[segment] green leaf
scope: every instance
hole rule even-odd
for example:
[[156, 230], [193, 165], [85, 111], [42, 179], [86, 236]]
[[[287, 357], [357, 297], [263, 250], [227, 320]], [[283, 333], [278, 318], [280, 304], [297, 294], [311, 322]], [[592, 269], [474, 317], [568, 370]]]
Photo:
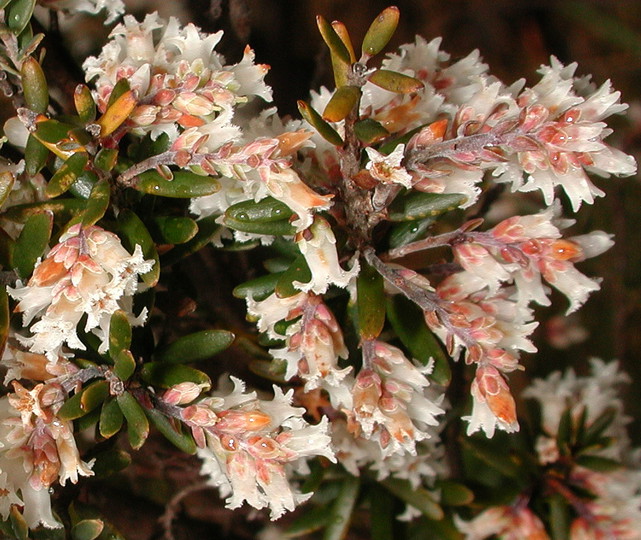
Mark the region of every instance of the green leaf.
[[141, 276], [144, 283], [150, 287], [154, 287], [158, 282], [160, 271], [159, 257], [155, 245], [149, 232], [144, 224], [134, 212], [128, 209], [124, 209], [118, 216], [118, 229], [123, 239], [123, 244], [132, 254], [136, 245], [140, 245], [145, 259], [153, 259], [155, 262], [151, 270]]
[[130, 90], [130, 86], [128, 78], [120, 78], [114, 86], [110, 95], [107, 105], [107, 109], [113, 106], [120, 97]]
[[172, 244], [183, 244], [194, 238], [198, 231], [198, 225], [193, 219], [186, 217], [159, 216], [154, 219], [155, 230], [153, 232], [157, 234], [161, 243]]
[[96, 117], [96, 105], [92, 97], [90, 89], [84, 84], [80, 84], [76, 86], [74, 93], [74, 103], [81, 121], [86, 123], [90, 123], [94, 121]]
[[251, 296], [255, 301], [262, 301], [272, 294], [273, 294], [277, 283], [281, 276], [282, 272], [272, 273], [254, 279], [241, 284], [235, 287], [232, 292], [233, 297], [245, 299]]
[[362, 93], [360, 87], [345, 85], [339, 87], [334, 93], [324, 109], [322, 117], [325, 120], [331, 122], [338, 122], [343, 120], [354, 110], [358, 103]]
[[126, 452], [122, 450], [114, 448], [110, 448], [91, 455], [91, 458], [96, 460], [91, 468], [96, 478], [104, 478], [119, 472], [128, 467], [131, 463], [131, 456]]
[[376, 484], [370, 488], [370, 526], [371, 540], [394, 540], [394, 517], [393, 512], [394, 504], [394, 500], [389, 491]]
[[55, 218], [56, 222], [66, 222], [75, 216], [80, 214], [85, 208], [86, 202], [82, 200], [74, 199], [58, 199], [50, 201], [23, 204], [10, 207], [4, 214], [4, 218], [20, 223], [24, 223], [32, 216], [43, 213], [50, 212]]
[[112, 356], [114, 362], [113, 372], [117, 377], [123, 381], [127, 381], [133, 374], [136, 368], [136, 362], [130, 350], [123, 350]]
[[5, 287], [0, 287], [0, 354], [2, 354], [8, 337], [10, 325], [10, 316], [11, 316], [7, 291]]
[[104, 171], [109, 172], [116, 166], [118, 159], [119, 154], [117, 149], [103, 147], [99, 150], [94, 159], [95, 166]]
[[41, 142], [55, 144], [69, 137], [69, 132], [75, 129], [76, 126], [58, 121], [59, 120], [49, 119], [37, 123], [36, 129], [33, 133], [36, 138]]
[[618, 414], [617, 410], [613, 408], [608, 408], [602, 413], [584, 429], [583, 435], [579, 443], [583, 446], [589, 446], [595, 444], [602, 436], [611, 424]]
[[434, 496], [428, 491], [421, 487], [414, 489], [407, 480], [392, 478], [387, 478], [380, 483], [394, 495], [419, 510], [430, 519], [439, 520], [443, 519], [444, 513]]
[[164, 415], [156, 409], [144, 409], [145, 413], [153, 426], [170, 442], [181, 451], [191, 455], [195, 453], [197, 448], [193, 439], [189, 433], [181, 431], [181, 425], [176, 426]]
[[26, 106], [35, 113], [42, 114], [46, 113], [49, 103], [49, 91], [44, 73], [38, 61], [34, 57], [29, 57], [23, 63], [21, 69], [21, 79]]
[[276, 295], [281, 298], [289, 297], [299, 293], [301, 291], [293, 285], [295, 282], [304, 283], [308, 283], [311, 279], [311, 272], [303, 255], [299, 255], [292, 263], [287, 270], [281, 274], [276, 284], [275, 291]]
[[82, 225], [85, 226], [93, 225], [103, 218], [104, 215], [109, 207], [110, 199], [110, 185], [107, 179], [105, 178], [95, 182], [91, 188], [91, 190], [82, 219]]
[[52, 198], [57, 197], [66, 192], [70, 187], [82, 173], [88, 161], [88, 156], [86, 152], [77, 152], [72, 154], [56, 172], [49, 181], [45, 189], [45, 193], [47, 197]]
[[344, 142], [342, 138], [334, 128], [322, 118], [320, 114], [316, 111], [308, 104], [302, 100], [297, 102], [299, 111], [305, 120], [317, 130], [320, 135], [333, 145], [338, 146], [343, 146]]
[[80, 521], [73, 526], [71, 532], [72, 540], [95, 540], [102, 532], [104, 528], [104, 522], [99, 519], [86, 519]]
[[400, 15], [399, 9], [395, 6], [390, 6], [382, 11], [372, 23], [369, 28], [362, 42], [362, 55], [370, 57], [380, 53], [387, 44], [393, 35], [397, 27]]
[[155, 355], [156, 359], [164, 363], [182, 363], [193, 362], [210, 358], [226, 349], [233, 343], [235, 336], [233, 333], [225, 330], [204, 330], [184, 336], [156, 352]]
[[435, 217], [458, 208], [467, 198], [461, 194], [446, 194], [426, 193], [413, 191], [396, 198], [389, 208], [389, 220], [395, 222], [407, 221]]
[[370, 145], [379, 141], [389, 136], [390, 134], [388, 130], [380, 123], [370, 118], [366, 118], [358, 121], [354, 124], [354, 132], [357, 138], [366, 145]]
[[38, 258], [42, 256], [48, 244], [51, 235], [53, 223], [53, 215], [49, 212], [43, 212], [32, 215], [28, 218], [16, 242], [13, 254], [13, 262], [19, 276], [24, 279], [31, 275]]
[[319, 30], [323, 39], [330, 50], [330, 52], [342, 61], [346, 63], [351, 63], [350, 52], [343, 41], [334, 28], [326, 19], [319, 15], [316, 18], [316, 19]]
[[575, 459], [575, 463], [583, 467], [599, 472], [610, 472], [621, 469], [623, 465], [619, 461], [601, 456], [591, 455], [580, 455]]
[[341, 540], [346, 538], [360, 488], [360, 480], [358, 477], [350, 476], [342, 481], [340, 491], [329, 512], [329, 520], [323, 536], [323, 540]]
[[116, 399], [112, 399], [105, 402], [102, 407], [99, 423], [99, 431], [102, 437], [109, 438], [119, 432], [123, 423], [123, 414]]
[[131, 393], [126, 391], [116, 397], [119, 406], [127, 422], [127, 432], [129, 441], [132, 448], [136, 450], [142, 447], [146, 440], [149, 434], [149, 422], [142, 407]]
[[122, 310], [117, 310], [112, 315], [110, 319], [109, 334], [109, 354], [115, 361], [115, 357], [122, 351], [130, 348], [132, 336], [132, 329], [126, 313]]
[[141, 192], [162, 197], [177, 198], [191, 198], [200, 197], [217, 193], [220, 189], [220, 182], [215, 178], [208, 176], [203, 176], [187, 171], [173, 171], [173, 178], [169, 180], [153, 169], [142, 173], [137, 176], [133, 186], [136, 190]]
[[15, 242], [1, 226], [0, 228], [0, 265], [5, 268], [13, 268], [13, 253], [15, 245]]
[[449, 506], [464, 506], [470, 504], [474, 499], [474, 492], [464, 485], [458, 482], [451, 480], [443, 480], [438, 482], [436, 486], [440, 493], [440, 501], [442, 505]]
[[109, 383], [104, 380], [100, 380], [91, 383], [68, 399], [58, 411], [57, 416], [64, 420], [75, 420], [85, 415], [93, 410], [103, 403], [109, 394]]
[[39, 173], [46, 164], [49, 154], [49, 150], [31, 134], [28, 137], [24, 155], [25, 159], [25, 170], [27, 174], [32, 177]]
[[205, 246], [210, 243], [213, 238], [218, 234], [221, 226], [216, 221], [219, 217], [215, 215], [200, 220], [196, 222], [198, 226], [198, 232], [190, 241], [175, 247], [163, 256], [162, 260], [163, 264], [172, 264], [198, 251]]
[[222, 221], [224, 225], [232, 229], [248, 233], [281, 236], [291, 236], [295, 234], [296, 228], [287, 219], [278, 221], [262, 222], [240, 221], [232, 218], [225, 214]]
[[368, 81], [382, 88], [391, 92], [403, 94], [412, 93], [421, 90], [424, 86], [420, 80], [397, 72], [383, 69], [378, 69], [368, 77]]
[[10, 29], [17, 35], [21, 33], [25, 29], [31, 18], [37, 0], [14, 0], [8, 4], [5, 10], [5, 20]]
[[572, 411], [571, 407], [567, 407], [560, 418], [556, 439], [557, 439], [557, 446], [561, 455], [569, 455], [571, 446], [573, 445], [574, 433], [572, 417]]
[[461, 439], [463, 448], [472, 453], [473, 456], [488, 466], [506, 477], [510, 478], [513, 483], [517, 481], [524, 481], [521, 468], [506, 452], [508, 448], [497, 448], [497, 444], [479, 437], [464, 437]]
[[553, 493], [548, 497], [547, 502], [549, 506], [550, 515], [548, 522], [550, 526], [552, 540], [567, 540], [569, 537], [571, 517], [569, 504], [565, 498], [559, 494]]
[[205, 373], [192, 367], [180, 364], [159, 361], [157, 362], [148, 362], [143, 365], [140, 375], [143, 381], [151, 385], [163, 388], [169, 388], [180, 383], [189, 382], [206, 385], [206, 389], [211, 388], [211, 380]]
[[225, 213], [227, 217], [240, 222], [251, 223], [267, 223], [288, 220], [293, 214], [290, 208], [285, 204], [271, 197], [267, 197], [257, 202], [251, 200], [239, 202], [229, 207]]
[[423, 237], [425, 233], [436, 220], [436, 218], [430, 217], [422, 219], [395, 223], [390, 229], [389, 238], [389, 245], [390, 249], [394, 249], [418, 240]]
[[411, 355], [425, 365], [433, 358], [435, 367], [429, 377], [438, 384], [447, 385], [451, 378], [451, 370], [449, 364], [449, 358], [443, 350], [437, 338], [424, 322], [422, 311], [412, 302], [401, 295], [397, 295], [387, 301], [387, 316], [394, 330]]
[[289, 526], [285, 530], [283, 535], [287, 538], [294, 538], [312, 533], [321, 529], [327, 526], [330, 518], [330, 514], [326, 506], [318, 506], [308, 509], [297, 516]]
[[381, 275], [371, 266], [363, 261], [357, 281], [357, 300], [358, 322], [360, 337], [365, 340], [372, 340], [377, 338], [382, 331], [385, 321], [385, 300], [384, 281]]

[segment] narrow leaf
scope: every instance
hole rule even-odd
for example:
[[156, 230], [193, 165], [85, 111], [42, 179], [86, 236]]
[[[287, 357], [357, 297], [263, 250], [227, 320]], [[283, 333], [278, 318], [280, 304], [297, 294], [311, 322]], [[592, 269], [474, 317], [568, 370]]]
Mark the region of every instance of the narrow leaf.
[[136, 190], [153, 195], [171, 198], [194, 198], [214, 194], [220, 190], [220, 184], [218, 180], [212, 177], [199, 175], [189, 171], [173, 171], [173, 178], [169, 180], [153, 169], [142, 173], [138, 175], [133, 185]]
[[420, 80], [397, 72], [383, 69], [377, 70], [369, 76], [368, 80], [373, 84], [391, 92], [404, 94], [416, 92], [422, 89], [424, 85]]
[[103, 379], [90, 384], [80, 391], [75, 394], [66, 401], [59, 410], [57, 416], [64, 420], [75, 420], [87, 414], [99, 406], [107, 398], [109, 390], [109, 383]]
[[397, 27], [400, 15], [399, 9], [395, 6], [390, 6], [380, 13], [370, 26], [363, 40], [362, 47], [362, 52], [364, 56], [374, 56], [383, 50], [393, 35]]
[[109, 438], [119, 432], [123, 424], [123, 414], [116, 399], [112, 399], [105, 402], [102, 407], [99, 423], [99, 431], [102, 437]]
[[196, 445], [191, 435], [187, 432], [180, 431], [180, 425], [176, 428], [168, 418], [160, 412], [154, 409], [144, 409], [146, 415], [153, 426], [168, 440], [181, 451], [191, 455], [196, 452]]
[[246, 282], [239, 285], [233, 289], [233, 297], [245, 299], [250, 296], [257, 301], [263, 300], [273, 293], [282, 273], [271, 273]]
[[303, 255], [300, 255], [295, 259], [287, 270], [281, 274], [276, 284], [275, 291], [276, 295], [281, 298], [289, 297], [299, 293], [300, 291], [295, 285], [295, 283], [308, 283], [311, 279], [311, 272]]
[[86, 519], [80, 521], [73, 526], [71, 532], [72, 540], [94, 540], [98, 538], [104, 529], [104, 522], [99, 519]]
[[474, 493], [464, 485], [458, 482], [451, 480], [445, 480], [438, 482], [437, 487], [440, 492], [440, 503], [447, 506], [462, 506], [470, 504], [474, 498]]
[[325, 107], [322, 117], [325, 121], [336, 122], [344, 120], [354, 109], [357, 105], [361, 96], [361, 89], [355, 86], [344, 85], [337, 88], [332, 97]]
[[31, 19], [36, 2], [36, 0], [14, 0], [9, 3], [5, 9], [5, 20], [10, 29], [17, 35], [23, 31]]
[[48, 244], [51, 235], [53, 223], [53, 215], [49, 212], [43, 212], [32, 215], [28, 218], [16, 242], [13, 255], [13, 262], [19, 276], [24, 279], [31, 275], [38, 258], [42, 256]]
[[389, 213], [389, 220], [394, 222], [409, 221], [431, 217], [436, 217], [459, 207], [467, 198], [461, 194], [443, 194], [416, 192], [411, 192], [407, 194], [397, 197], [390, 206]]
[[196, 222], [198, 226], [198, 232], [190, 241], [173, 248], [173, 249], [164, 255], [162, 260], [163, 264], [172, 264], [198, 251], [203, 247], [211, 242], [211, 241], [219, 232], [221, 227], [217, 222], [218, 216], [214, 215], [200, 220]]
[[28, 137], [24, 155], [25, 159], [25, 171], [30, 176], [34, 176], [42, 170], [46, 163], [50, 151], [31, 133]]
[[181, 337], [169, 345], [156, 352], [155, 355], [158, 361], [166, 363], [182, 363], [193, 362], [210, 358], [221, 352], [230, 346], [235, 338], [234, 333], [224, 330], [204, 330]]
[[231, 206], [226, 210], [225, 214], [229, 217], [237, 221], [251, 223], [251, 222], [260, 223], [264, 223], [288, 220], [293, 214], [290, 208], [285, 204], [271, 197], [268, 197], [257, 202], [250, 200], [237, 203]]
[[46, 113], [49, 102], [49, 93], [47, 84], [43, 70], [37, 60], [32, 57], [28, 57], [23, 63], [21, 69], [21, 80], [26, 104], [29, 109], [36, 113], [41, 114]]
[[334, 502], [329, 512], [329, 521], [323, 537], [324, 540], [341, 540], [346, 538], [351, 520], [353, 511], [355, 507], [360, 487], [360, 478], [349, 475], [342, 483], [338, 496]]
[[291, 236], [295, 234], [296, 229], [288, 219], [277, 221], [260, 222], [242, 221], [232, 218], [226, 214], [223, 218], [222, 221], [224, 225], [232, 229], [248, 233], [281, 236]]
[[66, 192], [76, 180], [82, 172], [88, 161], [88, 156], [86, 152], [76, 152], [69, 157], [51, 178], [45, 189], [45, 194], [50, 198], [57, 197]]
[[18, 205], [8, 208], [4, 215], [5, 218], [20, 223], [24, 223], [32, 216], [44, 213], [50, 212], [54, 217], [57, 222], [64, 222], [81, 213], [87, 203], [81, 200], [73, 199], [56, 199], [56, 200]]
[[123, 350], [112, 356], [114, 363], [113, 371], [116, 376], [123, 381], [127, 380], [134, 374], [136, 367], [136, 362], [130, 350]]
[[82, 122], [89, 123], [94, 121], [96, 117], [96, 105], [94, 101], [89, 88], [85, 84], [80, 84], [75, 88], [74, 95], [74, 103], [79, 116]]
[[161, 243], [174, 244], [184, 244], [193, 238], [198, 233], [198, 225], [193, 219], [186, 217], [159, 216], [154, 219], [154, 224], [157, 226], [153, 232], [157, 234]]
[[142, 407], [131, 393], [125, 392], [119, 395], [116, 399], [121, 410], [127, 422], [127, 432], [129, 441], [132, 448], [136, 450], [142, 447], [149, 434], [149, 423]]
[[322, 37], [332, 54], [337, 56], [342, 61], [346, 63], [350, 63], [351, 59], [349, 51], [339, 36], [334, 28], [326, 19], [319, 15], [316, 17], [317, 25]]
[[137, 103], [135, 94], [131, 89], [120, 96], [95, 123], [101, 127], [100, 137], [106, 137], [112, 133], [125, 122], [134, 109]]
[[132, 336], [132, 329], [126, 313], [122, 310], [117, 310], [112, 315], [110, 319], [109, 334], [109, 354], [114, 360], [118, 353], [122, 351], [130, 348]]
[[109, 183], [107, 179], [101, 179], [92, 186], [91, 190], [82, 219], [82, 226], [88, 226], [97, 223], [104, 215], [109, 207], [111, 190]]
[[6, 287], [0, 287], [0, 356], [4, 350], [9, 333], [10, 321], [10, 315], [9, 301]]
[[381, 275], [372, 267], [368, 263], [363, 263], [357, 281], [357, 300], [358, 322], [360, 337], [365, 340], [369, 340], [376, 339], [382, 330], [385, 322], [385, 311], [386, 307], [385, 302], [384, 281]]
[[337, 146], [341, 146], [345, 143], [336, 130], [324, 120], [318, 112], [313, 109], [310, 105], [303, 101], [298, 101], [298, 107], [299, 111], [305, 120], [317, 130], [320, 135], [333, 145]]
[[549, 496], [548, 501], [550, 512], [549, 522], [551, 530], [551, 535], [553, 540], [565, 540], [569, 538], [571, 516], [569, 504], [563, 496], [555, 493]]
[[381, 124], [371, 118], [365, 118], [365, 119], [357, 121], [354, 126], [354, 132], [357, 138], [362, 142], [368, 145], [378, 142], [390, 135], [389, 131]]
[[591, 455], [579, 455], [575, 461], [577, 465], [599, 472], [610, 472], [621, 469], [622, 465], [619, 461], [601, 456]]
[[295, 538], [301, 536], [310, 534], [327, 526], [331, 516], [326, 506], [318, 506], [309, 509], [301, 514], [285, 529], [284, 534], [286, 538]]
[[371, 535], [371, 540], [394, 540], [394, 533], [393, 529], [394, 519], [393, 511], [394, 505], [394, 501], [389, 491], [386, 490], [375, 484], [370, 490], [370, 515], [371, 523], [370, 527]]
[[388, 478], [380, 483], [393, 494], [402, 500], [418, 509], [430, 519], [438, 520], [443, 519], [444, 513], [434, 496], [428, 491], [421, 487], [414, 489], [408, 481], [394, 478]]
[[183, 382], [190, 382], [206, 385], [206, 389], [211, 388], [211, 380], [204, 372], [182, 364], [172, 363], [159, 361], [145, 363], [142, 368], [140, 373], [142, 380], [151, 385], [163, 388], [169, 388]]
[[129, 466], [131, 462], [131, 456], [125, 451], [113, 448], [109, 448], [91, 456], [95, 461], [92, 467], [95, 477], [99, 478], [103, 478], [119, 472]]

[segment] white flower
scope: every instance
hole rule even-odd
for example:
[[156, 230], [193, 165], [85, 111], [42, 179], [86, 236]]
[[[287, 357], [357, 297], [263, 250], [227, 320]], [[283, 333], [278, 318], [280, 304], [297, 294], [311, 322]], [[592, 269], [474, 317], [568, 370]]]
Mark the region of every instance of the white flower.
[[125, 6], [122, 0], [38, 0], [38, 3], [49, 9], [59, 10], [74, 14], [74, 13], [83, 12], [91, 14], [97, 14], [104, 10], [108, 11], [105, 23], [109, 24], [116, 20], [125, 10]]
[[387, 155], [382, 154], [370, 147], [366, 147], [366, 151], [370, 161], [367, 163], [366, 168], [373, 178], [383, 183], [394, 183], [399, 184], [409, 189], [412, 187], [412, 177], [401, 164], [404, 157], [405, 144], [399, 144], [393, 151]]

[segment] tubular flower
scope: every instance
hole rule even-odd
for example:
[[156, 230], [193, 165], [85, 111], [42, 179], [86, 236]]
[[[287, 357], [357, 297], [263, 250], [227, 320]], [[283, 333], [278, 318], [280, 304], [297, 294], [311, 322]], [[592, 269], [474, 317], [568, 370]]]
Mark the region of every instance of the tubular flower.
[[528, 508], [521, 504], [511, 506], [497, 506], [484, 511], [467, 523], [456, 516], [455, 521], [456, 526], [465, 536], [466, 540], [483, 540], [488, 538], [499, 537], [505, 540], [550, 540], [542, 521]]
[[297, 492], [293, 489], [288, 478], [289, 472], [306, 466], [306, 459], [316, 456], [323, 456], [335, 462], [328, 432], [328, 422], [326, 417], [317, 425], [311, 426], [301, 417], [306, 410], [291, 406], [293, 390], [284, 395], [278, 387], [274, 387], [275, 394], [272, 402], [258, 399], [255, 392], [246, 393], [242, 381], [232, 377], [234, 388], [223, 396], [217, 395], [183, 409], [183, 420], [194, 429], [201, 432], [196, 438], [201, 444], [199, 455], [203, 461], [202, 473], [208, 477], [211, 484], [218, 487], [226, 498], [227, 508], [238, 508], [245, 502], [258, 509], [270, 507], [272, 520], [277, 519], [286, 511], [292, 511], [295, 506], [308, 499], [311, 495]]
[[107, 17], [105, 21], [108, 24], [114, 22], [125, 10], [125, 6], [122, 0], [38, 0], [39, 4], [48, 9], [58, 10], [74, 14], [80, 12], [92, 14], [97, 14], [104, 10], [107, 10]]
[[[117, 236], [96, 226], [83, 228], [79, 225], [73, 225], [60, 239], [60, 243], [54, 247], [43, 261], [37, 264], [32, 276], [26, 285], [7, 290], [19, 302], [16, 309], [23, 313], [24, 327], [29, 326], [34, 319], [39, 319], [29, 328], [33, 336], [20, 338], [32, 353], [46, 354], [50, 362], [56, 362], [64, 344], [76, 349], [84, 350], [85, 346], [77, 336], [76, 329], [82, 317], [87, 316], [85, 331], [91, 331], [102, 339], [100, 352], [107, 351], [110, 316], [118, 309], [123, 309], [130, 314], [132, 296], [136, 292], [138, 276], [147, 272], [153, 267], [153, 260], [144, 260], [141, 248], [137, 245], [132, 256], [125, 250]], [[146, 316], [144, 312], [136, 319], [132, 317], [132, 322], [141, 324]]]

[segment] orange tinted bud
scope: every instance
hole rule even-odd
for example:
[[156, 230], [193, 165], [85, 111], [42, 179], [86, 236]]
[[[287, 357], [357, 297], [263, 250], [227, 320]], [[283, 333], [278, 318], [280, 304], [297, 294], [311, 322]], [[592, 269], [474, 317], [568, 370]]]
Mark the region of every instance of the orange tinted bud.
[[217, 426], [221, 431], [231, 432], [256, 431], [264, 428], [270, 424], [272, 420], [270, 416], [259, 411], [250, 411], [246, 412], [240, 411], [230, 411], [224, 411], [219, 414], [220, 420]]
[[553, 255], [554, 259], [559, 260], [570, 260], [580, 258], [582, 254], [581, 248], [576, 244], [570, 241], [566, 240], [557, 240], [550, 245]]

